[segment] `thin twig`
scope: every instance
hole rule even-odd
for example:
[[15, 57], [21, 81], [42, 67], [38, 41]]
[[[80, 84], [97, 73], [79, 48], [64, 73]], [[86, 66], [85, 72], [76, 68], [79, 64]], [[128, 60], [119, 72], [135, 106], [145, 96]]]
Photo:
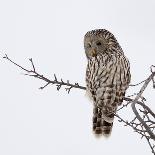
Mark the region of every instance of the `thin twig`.
[[136, 84], [131, 84], [128, 86], [137, 86], [145, 82], [147, 80], [144, 80]]
[[12, 63], [16, 66], [27, 72], [31, 72], [30, 71], [19, 65], [10, 59], [7, 55], [6, 53], [5, 56], [2, 58], [6, 59]]
[[32, 58], [29, 59], [32, 65], [33, 69], [34, 73], [35, 72], [35, 68]]

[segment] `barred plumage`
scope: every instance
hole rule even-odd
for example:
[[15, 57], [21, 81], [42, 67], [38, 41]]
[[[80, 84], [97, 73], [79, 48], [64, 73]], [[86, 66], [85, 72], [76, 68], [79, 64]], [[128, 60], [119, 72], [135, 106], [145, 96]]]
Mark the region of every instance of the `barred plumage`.
[[93, 130], [97, 135], [101, 134], [105, 135], [109, 135], [112, 129], [113, 124], [114, 114], [116, 112], [117, 108], [123, 101], [123, 97], [125, 96], [125, 92], [130, 82], [130, 65], [128, 60], [125, 56], [122, 49], [113, 34], [108, 31], [104, 29], [98, 29], [87, 32], [84, 38], [84, 43], [85, 51], [88, 61], [86, 73], [86, 80], [87, 92], [90, 96], [93, 101], [94, 105], [93, 116]]

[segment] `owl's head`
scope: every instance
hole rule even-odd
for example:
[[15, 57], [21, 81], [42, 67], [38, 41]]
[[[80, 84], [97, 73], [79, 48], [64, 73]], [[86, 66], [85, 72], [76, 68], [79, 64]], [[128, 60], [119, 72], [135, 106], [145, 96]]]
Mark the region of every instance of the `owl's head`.
[[120, 47], [116, 39], [113, 34], [108, 31], [104, 29], [98, 29], [90, 31], [89, 31], [85, 34], [84, 39], [84, 45], [85, 51], [87, 58], [90, 58], [95, 57], [99, 55], [102, 55], [107, 54], [109, 55], [117, 50], [114, 49], [118, 48], [116, 49], [120, 48]]

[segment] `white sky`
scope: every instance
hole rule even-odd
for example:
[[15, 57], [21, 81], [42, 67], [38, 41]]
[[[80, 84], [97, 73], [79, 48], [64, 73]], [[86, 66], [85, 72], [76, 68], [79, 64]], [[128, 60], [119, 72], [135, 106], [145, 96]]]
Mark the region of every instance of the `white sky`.
[[[28, 58], [33, 57], [37, 70], [41, 73], [52, 79], [55, 72], [58, 78], [68, 79], [72, 82], [78, 82], [82, 85], [85, 85], [85, 78], [86, 60], [83, 47], [83, 36], [87, 31], [98, 28], [105, 28], [111, 31], [116, 37], [131, 63], [132, 83], [138, 82], [144, 79], [150, 74], [149, 69], [150, 65], [155, 64], [155, 44], [154, 40], [155, 32], [155, 0], [149, 0], [80, 0], [76, 1], [72, 0], [12, 0], [0, 0], [0, 45], [1, 57], [5, 52], [11, 58], [20, 64], [26, 67], [31, 67]], [[41, 91], [37, 89], [45, 83], [36, 79], [24, 76], [22, 71], [6, 61], [1, 59], [0, 64], [1, 75], [0, 80], [1, 101], [0, 106], [0, 155], [49, 155], [53, 154], [60, 155], [83, 155], [106, 154], [110, 155], [117, 154], [121, 155], [140, 154], [150, 155], [151, 151], [145, 140], [141, 140], [140, 137], [129, 128], [124, 126], [116, 120], [114, 126], [112, 134], [108, 140], [104, 138], [96, 139], [91, 130], [92, 108], [91, 104], [84, 95], [85, 91], [73, 89], [69, 95], [62, 88], [59, 93], [54, 86], [50, 86]], [[148, 105], [155, 111], [153, 104], [155, 98], [154, 93], [150, 85], [149, 89], [145, 94], [148, 101]], [[131, 112], [125, 114], [131, 117]]]

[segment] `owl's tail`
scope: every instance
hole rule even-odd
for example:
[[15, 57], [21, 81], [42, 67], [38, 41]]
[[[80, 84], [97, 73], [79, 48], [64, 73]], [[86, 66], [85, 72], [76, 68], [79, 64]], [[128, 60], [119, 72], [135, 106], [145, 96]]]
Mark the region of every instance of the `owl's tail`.
[[110, 122], [110, 123], [104, 120], [104, 117], [101, 115], [103, 115], [101, 109], [97, 108], [99, 107], [94, 107], [93, 114], [93, 130], [96, 136], [100, 136], [103, 135], [107, 137], [111, 135], [110, 134], [112, 130], [113, 122]]

